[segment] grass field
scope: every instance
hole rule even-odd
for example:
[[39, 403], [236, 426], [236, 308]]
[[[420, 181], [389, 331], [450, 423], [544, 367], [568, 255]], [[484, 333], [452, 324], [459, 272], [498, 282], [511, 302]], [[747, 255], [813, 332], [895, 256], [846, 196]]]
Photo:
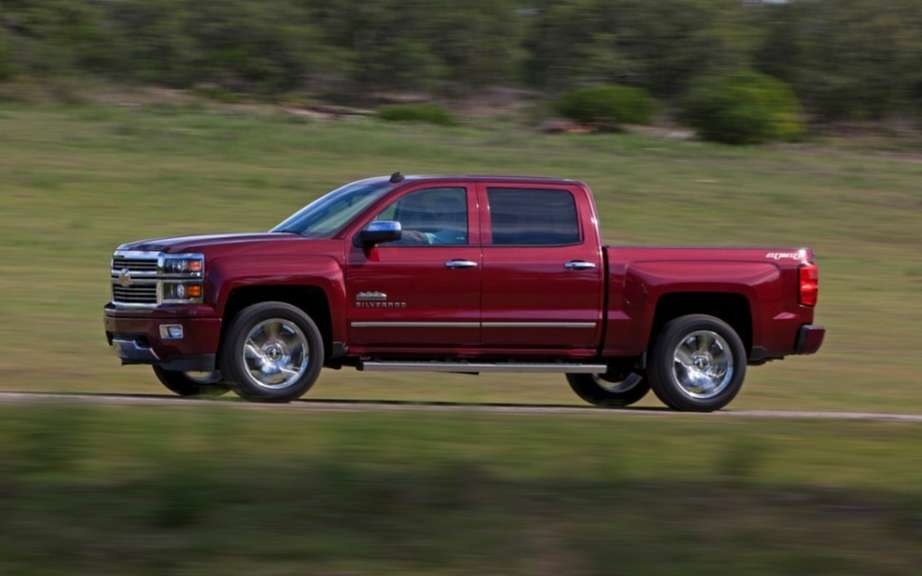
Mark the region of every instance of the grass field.
[[0, 573], [7, 574], [415, 574], [671, 574], [910, 575], [922, 564], [922, 467], [917, 450], [922, 432], [918, 426], [875, 423], [842, 423], [640, 418], [628, 419], [507, 416], [364, 414], [298, 414], [197, 408], [0, 408]]
[[[917, 424], [711, 419], [705, 417], [621, 418], [398, 413], [327, 414], [232, 410], [218, 402], [214, 407], [0, 407], [0, 574], [589, 574], [910, 574], [922, 564], [922, 430]], [[822, 272], [818, 320], [830, 329], [822, 353], [753, 369], [733, 408], [791, 408], [922, 412], [922, 249], [922, 154], [907, 150], [884, 152], [842, 142], [737, 149], [633, 135], [543, 136], [509, 123], [440, 128], [386, 124], [367, 119], [307, 123], [279, 114], [168, 107], [26, 107], [6, 104], [0, 115], [0, 390], [162, 393], [147, 368], [119, 368], [102, 335], [101, 307], [108, 297], [108, 260], [114, 246], [127, 240], [173, 234], [264, 230], [318, 195], [350, 179], [393, 172], [542, 174], [585, 179], [596, 190], [605, 236], [612, 243], [811, 245], [818, 250]], [[329, 371], [309, 395], [318, 398], [579, 404], [560, 377], [384, 375]]]
[[[107, 261], [115, 245], [131, 239], [184, 233], [265, 230], [318, 195], [351, 179], [401, 170], [405, 173], [484, 173], [552, 175], [585, 179], [598, 198], [604, 235], [610, 243], [673, 244], [810, 245], [817, 249], [821, 266], [821, 296], [817, 319], [829, 329], [826, 345], [817, 357], [791, 359], [753, 370], [734, 407], [848, 409], [922, 412], [922, 170], [922, 154], [904, 151], [888, 153], [826, 142], [774, 147], [734, 148], [632, 135], [546, 136], [509, 124], [440, 128], [369, 121], [305, 122], [288, 116], [174, 107], [30, 107], [8, 104], [0, 108], [0, 317], [0, 389], [159, 392], [160, 388], [146, 368], [119, 368], [104, 344], [100, 310], [108, 295]], [[578, 403], [560, 377], [376, 375], [347, 371], [322, 375], [312, 397], [349, 398]]]

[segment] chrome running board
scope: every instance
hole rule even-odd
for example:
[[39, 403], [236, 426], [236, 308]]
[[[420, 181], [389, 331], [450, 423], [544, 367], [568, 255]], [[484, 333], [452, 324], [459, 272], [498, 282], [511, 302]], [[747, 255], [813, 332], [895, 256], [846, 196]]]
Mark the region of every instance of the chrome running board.
[[525, 363], [503, 362], [492, 363], [484, 362], [394, 361], [363, 361], [359, 366], [359, 370], [370, 371], [398, 371], [471, 373], [492, 372], [523, 373], [527, 372], [538, 373], [604, 373], [608, 370], [606, 364], [564, 363]]

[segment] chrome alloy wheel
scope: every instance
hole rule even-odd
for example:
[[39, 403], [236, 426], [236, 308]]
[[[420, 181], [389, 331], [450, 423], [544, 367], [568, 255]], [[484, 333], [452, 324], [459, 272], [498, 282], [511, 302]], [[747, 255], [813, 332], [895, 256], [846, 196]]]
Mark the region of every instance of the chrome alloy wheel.
[[674, 350], [673, 374], [682, 392], [693, 399], [711, 399], [723, 392], [732, 381], [734, 372], [734, 362], [733, 353], [727, 341], [717, 333], [709, 330], [699, 330], [690, 333], [681, 340]]
[[302, 331], [294, 322], [279, 318], [271, 318], [256, 324], [248, 333], [243, 344], [243, 358], [245, 373], [253, 383], [260, 387], [273, 390], [285, 389], [298, 381], [305, 373], [309, 365], [310, 357], [310, 349], [307, 338]]

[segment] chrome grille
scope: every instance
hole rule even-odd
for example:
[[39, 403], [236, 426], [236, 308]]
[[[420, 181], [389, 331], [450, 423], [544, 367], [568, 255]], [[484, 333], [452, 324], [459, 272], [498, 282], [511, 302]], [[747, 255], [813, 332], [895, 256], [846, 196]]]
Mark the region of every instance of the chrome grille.
[[113, 302], [127, 304], [157, 304], [157, 284], [155, 282], [146, 284], [134, 284], [124, 287], [114, 283], [112, 287]]
[[135, 252], [127, 254], [114, 254], [112, 260], [111, 274], [112, 290], [112, 300], [115, 304], [131, 306], [156, 306], [158, 302], [158, 284], [156, 278], [158, 270], [158, 260], [159, 254], [155, 252]]
[[[189, 298], [178, 297], [173, 293], [176, 284], [188, 285], [195, 284], [202, 286], [204, 278], [204, 257], [200, 254], [168, 254], [150, 251], [117, 251], [113, 254], [111, 268], [112, 302], [118, 307], [155, 307], [162, 304], [195, 304], [202, 303], [204, 299], [200, 296]], [[169, 265], [175, 259], [201, 262], [194, 270], [187, 270], [183, 267], [178, 269]]]
[[114, 256], [112, 266], [114, 272], [118, 272], [127, 268], [130, 272], [151, 272], [156, 273], [158, 263], [156, 255], [151, 258], [129, 258], [118, 256]]

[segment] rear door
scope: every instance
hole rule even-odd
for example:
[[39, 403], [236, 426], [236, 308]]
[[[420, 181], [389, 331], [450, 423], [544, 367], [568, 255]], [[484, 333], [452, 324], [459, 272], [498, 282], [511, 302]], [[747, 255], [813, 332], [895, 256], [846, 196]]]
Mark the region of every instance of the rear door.
[[547, 350], [551, 349], [588, 350], [597, 346], [601, 332], [604, 269], [594, 210], [587, 192], [578, 185], [500, 184], [483, 184], [478, 187], [481, 209], [483, 249], [481, 340], [485, 348]]
[[353, 245], [350, 249], [347, 282], [351, 344], [374, 350], [400, 352], [423, 349], [477, 347], [480, 336], [480, 289], [482, 264], [475, 188], [467, 183], [443, 183], [417, 186], [401, 193], [371, 219], [401, 222], [403, 238], [398, 242], [381, 244], [369, 249]]

